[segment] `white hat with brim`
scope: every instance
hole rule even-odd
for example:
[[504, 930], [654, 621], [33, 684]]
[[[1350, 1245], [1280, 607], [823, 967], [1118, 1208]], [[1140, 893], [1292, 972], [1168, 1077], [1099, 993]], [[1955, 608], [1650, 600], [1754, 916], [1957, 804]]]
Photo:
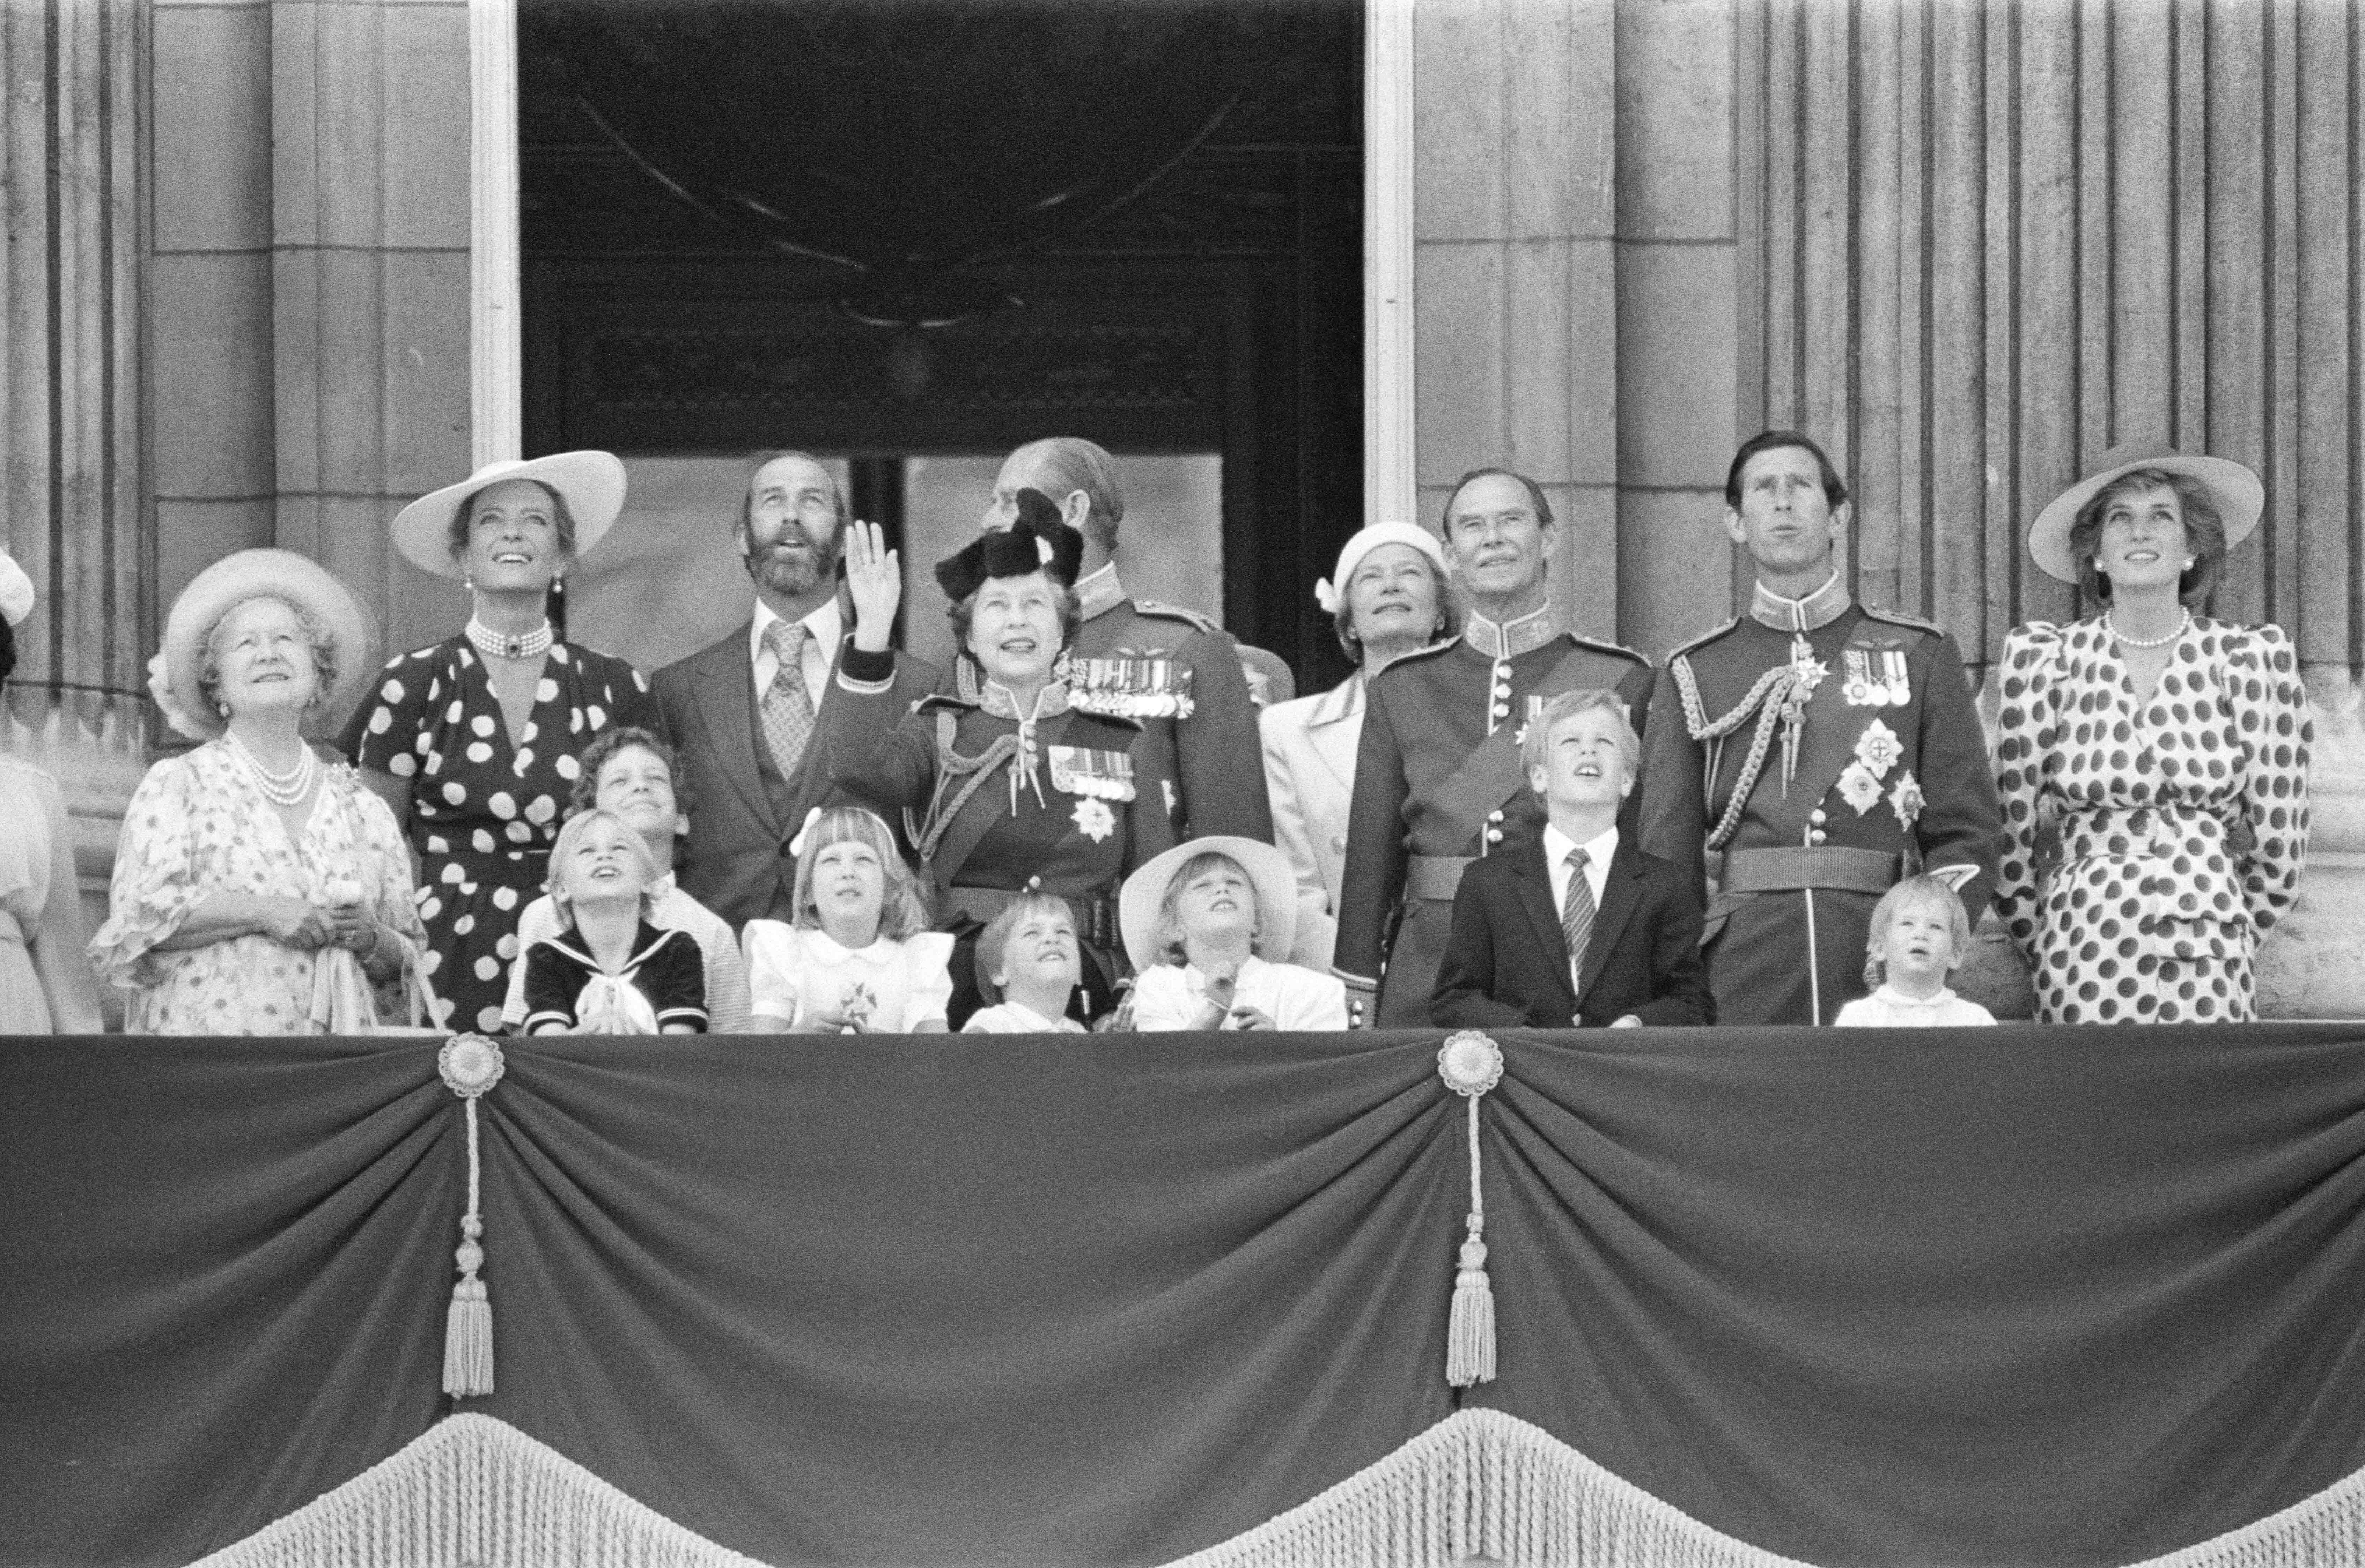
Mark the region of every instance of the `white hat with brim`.
[[219, 737], [228, 725], [203, 696], [198, 682], [205, 637], [233, 607], [258, 596], [275, 597], [296, 607], [330, 638], [338, 672], [333, 688], [313, 705], [303, 726], [307, 734], [334, 734], [357, 705], [377, 671], [369, 623], [354, 596], [332, 575], [308, 557], [279, 548], [257, 548], [236, 552], [201, 571], [177, 597], [168, 615], [162, 652], [163, 686], [156, 694], [174, 727], [195, 740]]
[[1293, 948], [1296, 890], [1294, 868], [1282, 850], [1259, 841], [1233, 835], [1208, 835], [1171, 847], [1138, 868], [1126, 879], [1120, 892], [1120, 927], [1127, 953], [1137, 971], [1167, 960], [1156, 948], [1156, 932], [1161, 906], [1171, 882], [1187, 862], [1202, 854], [1221, 853], [1239, 862], [1249, 875], [1258, 902], [1257, 935], [1251, 946], [1255, 955], [1270, 961], [1284, 961]]
[[2256, 528], [2264, 511], [2264, 487], [2259, 476], [2247, 466], [2229, 459], [2178, 452], [2162, 444], [2119, 447], [2102, 456], [2099, 468], [2066, 490], [2041, 510], [2030, 530], [2027, 549], [2037, 566], [2050, 577], [2075, 585], [2078, 570], [2070, 550], [2070, 532], [2080, 510], [2105, 487], [2124, 474], [2146, 468], [2192, 478], [2209, 488], [2223, 527], [2225, 548], [2229, 551]]
[[507, 460], [487, 465], [463, 481], [435, 490], [405, 506], [392, 524], [393, 542], [404, 556], [426, 572], [456, 580], [466, 575], [451, 552], [452, 528], [462, 508], [477, 491], [510, 479], [538, 481], [561, 498], [575, 525], [574, 555], [586, 555], [621, 515], [626, 494], [626, 474], [621, 460], [605, 451], [583, 450], [529, 459]]
[[1442, 547], [1436, 536], [1417, 524], [1399, 521], [1389, 521], [1370, 525], [1351, 537], [1342, 547], [1331, 578], [1318, 580], [1315, 590], [1318, 606], [1327, 613], [1336, 615], [1355, 569], [1371, 551], [1387, 544], [1405, 544], [1426, 555], [1441, 572], [1448, 568]]
[[37, 596], [33, 581], [10, 554], [0, 551], [0, 617], [12, 631], [29, 616], [36, 606]]

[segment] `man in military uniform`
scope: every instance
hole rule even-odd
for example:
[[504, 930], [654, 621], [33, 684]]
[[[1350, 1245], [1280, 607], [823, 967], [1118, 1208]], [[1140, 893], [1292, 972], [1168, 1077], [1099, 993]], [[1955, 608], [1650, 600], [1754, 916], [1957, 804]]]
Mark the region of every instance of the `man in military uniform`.
[[1091, 441], [1054, 436], [1026, 443], [1004, 459], [981, 527], [989, 532], [1006, 532], [1015, 521], [1018, 491], [1030, 487], [1048, 496], [1084, 541], [1083, 574], [1074, 585], [1083, 620], [1070, 648], [1070, 705], [1082, 711], [1164, 726], [1178, 763], [1180, 799], [1171, 802], [1179, 839], [1228, 834], [1272, 843], [1273, 833], [1256, 716], [1236, 643], [1215, 622], [1193, 610], [1126, 597], [1114, 559], [1125, 505], [1112, 455]]
[[1751, 554], [1757, 576], [1748, 613], [1674, 651], [1658, 678], [1643, 790], [1642, 848], [1715, 878], [1704, 942], [1719, 1024], [1829, 1024], [1845, 1002], [1865, 994], [1866, 937], [1873, 904], [1900, 876], [1927, 871], [1952, 885], [1975, 924], [1993, 890], [2001, 846], [2000, 815], [1980, 726], [1956, 645], [1939, 627], [1910, 616], [1855, 604], [1833, 561], [1848, 519], [1847, 489], [1820, 447], [1796, 431], [1768, 431], [1743, 443], [1727, 474], [1728, 533]]
[[[1544, 809], [1521, 768], [1518, 737], [1554, 695], [1582, 687], [1615, 689], [1626, 700], [1632, 723], [1643, 732], [1652, 677], [1648, 660], [1626, 648], [1576, 636], [1549, 595], [1546, 577], [1557, 527], [1541, 487], [1523, 476], [1492, 467], [1466, 474], [1447, 501], [1442, 525], [1446, 554], [1471, 612], [1461, 638], [1404, 656], [1371, 680], [1356, 765], [1334, 966], [1354, 998], [1368, 1003], [1376, 989], [1378, 1025], [1425, 1027], [1461, 873], [1472, 860], [1541, 832]], [[1631, 810], [1620, 827], [1635, 830]]]

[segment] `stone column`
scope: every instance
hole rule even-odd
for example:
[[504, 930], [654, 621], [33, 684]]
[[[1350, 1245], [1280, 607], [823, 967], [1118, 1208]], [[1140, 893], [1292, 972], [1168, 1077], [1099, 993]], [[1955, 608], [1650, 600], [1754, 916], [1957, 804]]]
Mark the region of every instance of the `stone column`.
[[1414, 0], [1366, 0], [1364, 267], [1364, 521], [1411, 519], [1417, 510], [1414, 286], [1415, 218]]
[[1433, 522], [1453, 478], [1468, 467], [1501, 464], [1541, 479], [1564, 526], [1553, 591], [1575, 608], [1579, 630], [1657, 655], [1730, 612], [1720, 486], [1735, 430], [1737, 255], [1732, 119], [1734, 9], [1729, 0], [1420, 0], [1415, 14], [1418, 472], [1422, 520]]
[[1503, 465], [1542, 482], [1562, 527], [1552, 590], [1587, 635], [1618, 636], [1618, 375], [1615, 7], [1607, 0], [1421, 0], [1414, 14], [1418, 478], [1421, 521], [1433, 527], [1456, 476], [1473, 466]]
[[385, 614], [380, 632], [395, 648], [433, 640], [455, 630], [465, 611], [458, 588], [405, 565], [391, 551], [387, 525], [404, 501], [470, 472], [471, 132], [469, 6], [463, 0], [271, 0], [270, 17], [275, 541], [320, 561]]
[[6, 251], [1, 251], [0, 426], [8, 457], [0, 482], [0, 520], [7, 546], [38, 587], [39, 608], [17, 633], [18, 663], [6, 697], [6, 748], [52, 771], [65, 789], [86, 901], [102, 906], [117, 827], [145, 763], [149, 719], [144, 665], [154, 634], [140, 412], [140, 309], [144, 247], [140, 195], [147, 11], [138, 0], [0, 1], [0, 190], [5, 190]]

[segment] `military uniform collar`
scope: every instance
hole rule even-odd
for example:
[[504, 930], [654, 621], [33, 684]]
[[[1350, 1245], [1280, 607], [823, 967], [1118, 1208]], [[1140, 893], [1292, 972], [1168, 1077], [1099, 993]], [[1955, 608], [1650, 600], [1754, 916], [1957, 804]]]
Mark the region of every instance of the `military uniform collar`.
[[1127, 601], [1126, 597], [1118, 577], [1115, 564], [1111, 562], [1079, 580], [1073, 587], [1082, 619], [1089, 621]]
[[1069, 711], [1070, 689], [1057, 675], [1040, 689], [1032, 713], [1022, 712], [1011, 689], [982, 676], [971, 658], [964, 657], [956, 662], [956, 690], [959, 699], [995, 717], [1016, 722], [1028, 727]]
[[1836, 568], [1825, 583], [1808, 595], [1794, 599], [1774, 593], [1761, 581], [1754, 585], [1750, 617], [1773, 630], [1803, 633], [1817, 630], [1836, 621], [1854, 602]]
[[1559, 639], [1566, 630], [1549, 595], [1537, 610], [1508, 622], [1496, 623], [1474, 611], [1468, 617], [1462, 640], [1488, 658], [1499, 661], [1513, 658]]

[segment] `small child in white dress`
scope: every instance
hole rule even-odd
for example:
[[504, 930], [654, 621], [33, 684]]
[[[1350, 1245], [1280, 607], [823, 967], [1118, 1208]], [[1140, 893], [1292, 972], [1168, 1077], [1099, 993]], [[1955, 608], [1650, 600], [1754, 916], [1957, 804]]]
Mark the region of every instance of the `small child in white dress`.
[[1834, 1021], [1836, 1025], [1889, 1027], [1986, 1025], [1997, 1022], [1984, 1006], [1959, 997], [1945, 985], [1946, 978], [1967, 957], [1970, 939], [1968, 921], [1960, 899], [1943, 879], [1926, 875], [1910, 878], [1890, 888], [1877, 903], [1869, 923], [1866, 979], [1875, 989], [1869, 996], [1845, 1003]]
[[1133, 1029], [1142, 1031], [1222, 1030], [1332, 1031], [1349, 1027], [1344, 986], [1336, 977], [1265, 957], [1291, 952], [1296, 901], [1294, 869], [1282, 851], [1253, 840], [1217, 834], [1191, 841], [1160, 854], [1127, 879], [1120, 897], [1120, 920], [1126, 948], [1138, 974], [1128, 1003]]
[[748, 921], [742, 937], [749, 980], [754, 1028], [771, 1033], [944, 1033], [953, 984], [947, 969], [955, 938], [926, 930], [926, 909], [919, 886], [897, 853], [886, 823], [869, 810], [841, 807], [818, 812], [801, 834], [793, 893], [794, 925], [773, 920]]
[[980, 991], [991, 1004], [971, 1014], [962, 1032], [1030, 1034], [1085, 1032], [1084, 1025], [1065, 1015], [1069, 1002], [1081, 980], [1081, 956], [1072, 913], [1064, 898], [1037, 893], [1020, 897], [996, 913], [981, 933], [976, 950], [976, 974]]

